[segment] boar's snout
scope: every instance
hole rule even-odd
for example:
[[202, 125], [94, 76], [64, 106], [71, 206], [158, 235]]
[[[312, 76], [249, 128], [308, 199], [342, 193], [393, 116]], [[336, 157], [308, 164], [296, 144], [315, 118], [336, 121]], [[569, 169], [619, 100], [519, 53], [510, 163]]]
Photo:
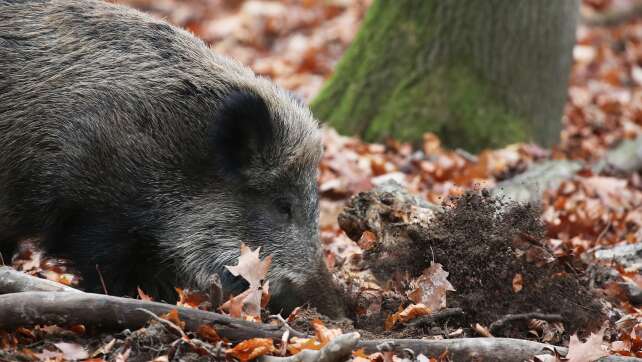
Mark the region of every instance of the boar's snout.
[[273, 312], [280, 312], [287, 315], [298, 306], [308, 305], [316, 308], [317, 311], [331, 318], [338, 319], [347, 317], [348, 313], [347, 296], [345, 292], [335, 281], [324, 262], [322, 260], [316, 267], [310, 268], [309, 272], [304, 278], [296, 280], [287, 277], [276, 281], [274, 289], [271, 285], [272, 295], [269, 306]]

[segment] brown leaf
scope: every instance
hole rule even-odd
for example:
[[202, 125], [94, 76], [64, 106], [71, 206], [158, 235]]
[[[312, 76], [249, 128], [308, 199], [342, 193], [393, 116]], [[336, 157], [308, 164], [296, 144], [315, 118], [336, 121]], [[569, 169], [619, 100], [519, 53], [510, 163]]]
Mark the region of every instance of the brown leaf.
[[205, 294], [200, 292], [187, 289], [175, 288], [175, 289], [179, 296], [179, 300], [176, 305], [190, 308], [199, 309], [199, 308], [204, 309], [205, 306], [210, 306], [208, 296]]
[[576, 334], [572, 335], [569, 342], [569, 350], [566, 359], [570, 362], [581, 362], [594, 361], [608, 354], [601, 348], [605, 330], [603, 327], [597, 334], [592, 333], [584, 343], [580, 342]]
[[185, 322], [181, 320], [180, 319], [177, 309], [172, 309], [171, 311], [165, 314], [160, 316], [160, 317], [169, 321], [173, 323], [180, 328], [183, 329], [185, 328]]
[[414, 288], [408, 295], [411, 300], [417, 304], [422, 304], [429, 308], [432, 311], [436, 311], [445, 307], [446, 307], [446, 292], [455, 290], [451, 284], [447, 279], [449, 273], [442, 269], [442, 265], [438, 263], [432, 263], [430, 267], [424, 270], [423, 274], [412, 283]]
[[197, 333], [199, 337], [208, 342], [213, 344], [221, 340], [221, 338], [214, 327], [208, 324], [204, 324], [200, 326], [199, 327]]
[[512, 281], [513, 292], [516, 293], [520, 292], [523, 288], [523, 277], [521, 273], [516, 273]]
[[392, 330], [397, 323], [402, 323], [407, 322], [421, 316], [428, 315], [432, 313], [431, 309], [423, 304], [419, 303], [420, 304], [412, 304], [402, 309], [401, 305], [399, 310], [395, 313], [387, 318], [384, 324], [385, 330]]
[[321, 347], [324, 346], [334, 338], [342, 334], [341, 329], [332, 329], [325, 327], [321, 320], [316, 319], [311, 322], [313, 328], [315, 332], [315, 336], [321, 345]]
[[226, 354], [235, 358], [236, 358], [242, 362], [250, 361], [259, 357], [276, 351], [272, 340], [267, 338], [253, 338], [241, 342], [231, 349], [226, 351]]
[[288, 343], [287, 348], [288, 352], [293, 355], [298, 353], [303, 350], [318, 350], [323, 346], [318, 342], [316, 338], [305, 338], [293, 337], [290, 339], [290, 343]]

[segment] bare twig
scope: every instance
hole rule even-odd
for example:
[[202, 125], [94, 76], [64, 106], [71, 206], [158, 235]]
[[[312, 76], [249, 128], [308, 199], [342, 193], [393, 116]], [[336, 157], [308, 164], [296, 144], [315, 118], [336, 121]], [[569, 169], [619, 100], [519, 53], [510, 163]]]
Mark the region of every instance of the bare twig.
[[108, 291], [107, 290], [106, 285], [104, 281], [103, 277], [98, 264], [96, 264], [96, 270], [98, 274], [103, 290], [105, 295], [109, 295]]
[[283, 328], [284, 328], [294, 335], [301, 334], [301, 332], [299, 332], [292, 328], [284, 318], [279, 314], [274, 314], [276, 315], [272, 315], [268, 316], [268, 320], [277, 320], [281, 323]]
[[534, 312], [529, 313], [517, 314], [508, 314], [503, 317], [495, 322], [491, 323], [490, 327], [490, 331], [495, 334], [495, 333], [503, 328], [507, 324], [514, 321], [521, 320], [539, 319], [551, 322], [563, 321], [563, 317], [559, 314], [549, 314]]
[[161, 318], [152, 312], [143, 308], [136, 308], [136, 310], [141, 311], [147, 314], [154, 319], [162, 324], [168, 326], [178, 332], [183, 338], [187, 338], [187, 336], [183, 330], [178, 326], [174, 323], [166, 319]]

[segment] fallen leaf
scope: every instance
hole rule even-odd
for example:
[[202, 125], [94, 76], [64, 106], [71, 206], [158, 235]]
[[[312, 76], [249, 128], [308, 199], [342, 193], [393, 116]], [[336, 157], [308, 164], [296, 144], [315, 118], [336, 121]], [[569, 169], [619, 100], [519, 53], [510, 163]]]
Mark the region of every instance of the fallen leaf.
[[226, 351], [226, 354], [232, 357], [236, 358], [242, 362], [250, 361], [259, 357], [276, 351], [272, 341], [272, 339], [264, 338], [252, 338], [241, 342], [233, 348]]
[[416, 304], [422, 304], [429, 308], [432, 312], [446, 307], [446, 291], [456, 291], [447, 279], [449, 273], [442, 269], [442, 265], [438, 263], [432, 263], [430, 267], [425, 269], [422, 275], [410, 284], [415, 288], [408, 293], [409, 298]]
[[171, 311], [159, 317], [167, 320], [173, 323], [180, 328], [183, 329], [185, 328], [185, 322], [181, 320], [178, 312], [177, 309], [172, 309]]
[[322, 347], [316, 338], [306, 338], [292, 337], [289, 342], [287, 348], [288, 352], [293, 355], [298, 353], [303, 350], [318, 350]]
[[574, 334], [570, 337], [568, 354], [566, 355], [566, 359], [570, 362], [587, 362], [594, 361], [608, 354], [602, 349], [602, 345], [605, 329], [603, 327], [597, 334], [591, 333], [591, 334], [584, 343], [580, 342], [576, 334]]
[[521, 273], [516, 273], [512, 281], [513, 292], [516, 293], [520, 292], [523, 288], [523, 277]]
[[241, 253], [237, 266], [225, 266], [234, 276], [241, 276], [250, 284], [250, 288], [254, 287], [258, 288], [262, 285], [264, 280], [266, 277], [272, 258], [271, 256], [267, 256], [262, 262], [259, 257], [260, 247], [253, 251], [245, 244], [241, 242]]
[[89, 357], [87, 350], [79, 344], [73, 343], [59, 342], [54, 344], [62, 353], [64, 358], [68, 360], [78, 360], [85, 359]]
[[398, 323], [402, 323], [407, 322], [421, 316], [428, 315], [432, 313], [431, 309], [423, 304], [419, 303], [420, 304], [412, 304], [403, 309], [401, 309], [392, 315], [387, 318], [384, 324], [385, 330], [390, 330]]
[[[241, 242], [241, 253], [237, 266], [225, 266], [234, 276], [242, 276], [249, 284], [249, 288], [238, 296], [231, 299], [220, 307], [231, 311], [230, 315], [237, 317], [244, 317], [243, 312], [251, 320], [259, 320], [261, 307], [269, 301], [269, 282], [265, 280], [271, 261], [271, 256], [267, 256], [264, 260], [260, 260], [259, 255], [260, 247], [253, 251], [245, 244]], [[239, 307], [241, 314], [237, 316], [239, 312]]]
[[487, 337], [493, 337], [493, 336], [488, 328], [478, 323], [476, 323], [473, 327], [473, 328], [476, 332], [482, 336]]
[[175, 288], [176, 291], [179, 297], [179, 301], [175, 304], [178, 306], [189, 307], [187, 308], [202, 309], [210, 305], [208, 296], [205, 294], [200, 292], [187, 289]]
[[218, 333], [214, 327], [208, 324], [204, 324], [200, 326], [199, 327], [197, 333], [199, 337], [208, 342], [213, 344], [217, 342], [222, 340]]
[[315, 335], [321, 346], [324, 346], [334, 338], [342, 334], [341, 329], [331, 329], [326, 327], [321, 320], [316, 319], [311, 322], [313, 328], [315, 332]]

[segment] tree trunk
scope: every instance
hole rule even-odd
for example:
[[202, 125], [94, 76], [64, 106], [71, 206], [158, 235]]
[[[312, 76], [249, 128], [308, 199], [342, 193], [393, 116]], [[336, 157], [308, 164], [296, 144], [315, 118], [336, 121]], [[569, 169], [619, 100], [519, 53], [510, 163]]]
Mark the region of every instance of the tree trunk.
[[533, 141], [548, 146], [557, 142], [561, 125], [560, 120], [565, 100], [579, 6], [578, 0], [374, 0], [353, 43], [339, 63], [335, 73], [311, 105], [319, 120], [326, 121], [343, 133], [360, 135], [367, 140], [380, 140], [389, 136], [417, 142], [424, 132], [435, 132], [450, 146], [476, 151], [484, 147], [498, 146], [517, 141]]

